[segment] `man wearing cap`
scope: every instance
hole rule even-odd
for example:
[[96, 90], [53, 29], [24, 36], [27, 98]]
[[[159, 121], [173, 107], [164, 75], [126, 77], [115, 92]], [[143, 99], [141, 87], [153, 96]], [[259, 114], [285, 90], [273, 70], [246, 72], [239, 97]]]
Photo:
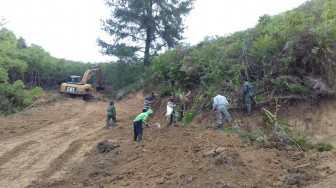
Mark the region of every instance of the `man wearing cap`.
[[212, 111], [218, 110], [217, 111], [217, 121], [219, 126], [218, 129], [221, 130], [223, 129], [222, 115], [224, 114], [224, 117], [225, 115], [227, 121], [228, 127], [231, 127], [231, 120], [230, 115], [227, 109], [227, 108], [229, 104], [226, 98], [227, 97], [225, 97], [221, 95], [220, 96], [218, 92], [214, 92], [215, 95], [213, 103], [213, 107]]
[[146, 112], [148, 110], [149, 106], [149, 97], [145, 97], [145, 100], [142, 112]]
[[150, 108], [149, 110], [140, 114], [135, 118], [133, 122], [134, 128], [134, 141], [139, 141], [139, 143], [142, 139], [143, 131], [142, 123], [145, 124], [146, 127], [149, 127], [147, 121], [149, 115], [153, 114], [153, 112]]
[[247, 113], [246, 116], [251, 116], [252, 112], [251, 110], [252, 100], [255, 93], [254, 94], [254, 89], [253, 85], [249, 82], [247, 78], [244, 78], [242, 79], [243, 83], [243, 89], [245, 100], [246, 105], [247, 109]]

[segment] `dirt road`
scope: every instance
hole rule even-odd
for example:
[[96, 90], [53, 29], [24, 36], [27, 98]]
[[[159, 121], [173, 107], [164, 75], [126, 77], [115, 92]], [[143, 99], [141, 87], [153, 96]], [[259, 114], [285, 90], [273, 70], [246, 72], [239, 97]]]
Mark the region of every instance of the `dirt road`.
[[[153, 123], [157, 122], [163, 125], [161, 129], [150, 128], [144, 130], [144, 142], [138, 143], [132, 141], [133, 136], [132, 121], [136, 115], [140, 113], [143, 103], [143, 96], [139, 91], [116, 103], [118, 127], [110, 130], [103, 129], [108, 101], [86, 102], [79, 99], [65, 99], [52, 105], [45, 105], [34, 108], [12, 118], [0, 118], [0, 187], [136, 187], [226, 187], [253, 187], [312, 186], [319, 182], [323, 185], [332, 185], [328, 180], [335, 173], [333, 152], [322, 154], [312, 151], [303, 153], [295, 148], [289, 148], [285, 151], [249, 146], [240, 139], [237, 135], [217, 132], [209, 129], [200, 121], [189, 127], [164, 127], [164, 114], [165, 104], [158, 105], [154, 117], [149, 121]], [[108, 140], [121, 146], [108, 153], [98, 153], [96, 145], [103, 140]], [[310, 165], [301, 167], [306, 164]]]
[[[22, 117], [17, 117], [12, 120], [14, 124], [16, 118], [22, 118], [27, 121], [22, 121], [14, 130], [6, 140], [1, 138], [0, 149], [0, 164], [1, 168], [0, 179], [0, 185], [4, 187], [24, 187], [28, 185], [33, 181], [39, 178], [47, 179], [62, 176], [62, 172], [66, 171], [68, 167], [75, 163], [79, 163], [83, 160], [86, 153], [91, 149], [93, 144], [92, 140], [98, 139], [100, 135], [104, 133], [101, 130], [103, 122], [104, 113], [106, 106], [99, 103], [86, 103], [79, 100], [68, 100], [57, 105], [55, 110], [47, 107], [39, 112], [23, 114]], [[31, 122], [25, 122], [33, 119], [37, 114], [40, 121], [32, 121], [37, 124], [30, 128]], [[15, 133], [16, 129], [27, 126], [27, 133], [23, 132]], [[11, 123], [7, 122], [0, 122], [3, 123]]]

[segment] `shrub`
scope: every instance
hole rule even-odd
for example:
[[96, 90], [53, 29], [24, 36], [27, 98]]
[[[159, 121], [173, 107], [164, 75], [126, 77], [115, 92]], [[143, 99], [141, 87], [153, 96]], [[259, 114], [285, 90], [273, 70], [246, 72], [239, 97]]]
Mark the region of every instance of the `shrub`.
[[334, 146], [328, 143], [319, 143], [315, 145], [314, 144], [314, 148], [318, 150], [319, 152], [330, 151], [334, 149]]
[[295, 138], [291, 140], [290, 140], [289, 144], [292, 146], [298, 147], [298, 146], [302, 149], [306, 151], [307, 150], [313, 149], [314, 148], [313, 144], [309, 143], [306, 138]]
[[186, 124], [190, 124], [194, 117], [195, 117], [196, 113], [196, 111], [195, 110], [191, 110], [191, 111], [186, 112], [183, 119]]

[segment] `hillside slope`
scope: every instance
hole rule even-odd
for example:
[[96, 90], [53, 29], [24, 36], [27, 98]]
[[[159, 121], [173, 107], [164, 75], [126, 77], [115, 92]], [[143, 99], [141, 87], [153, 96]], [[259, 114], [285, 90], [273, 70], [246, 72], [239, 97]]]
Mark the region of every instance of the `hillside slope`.
[[[137, 92], [116, 103], [118, 127], [108, 130], [103, 129], [108, 101], [102, 101], [86, 103], [78, 99], [67, 99], [50, 106], [42, 106], [31, 109], [22, 114], [12, 118], [0, 118], [0, 187], [168, 187], [249, 187], [316, 186], [332, 187], [336, 185], [333, 176], [336, 170], [335, 152], [329, 152], [319, 153], [313, 150], [306, 152], [290, 147], [282, 151], [246, 145], [236, 134], [221, 133], [208, 128], [206, 121], [202, 122], [197, 117], [190, 127], [165, 127], [164, 116], [165, 104], [157, 105], [157, 109], [154, 117], [150, 119], [150, 123], [160, 123], [162, 127], [158, 129], [154, 127], [144, 130], [144, 141], [140, 143], [132, 141], [133, 133], [132, 120], [141, 110], [144, 98], [141, 92]], [[97, 148], [98, 143], [107, 139], [115, 148], [109, 152], [100, 153]], [[335, 129], [330, 129], [328, 136], [335, 134]], [[327, 116], [334, 114], [320, 113]], [[312, 128], [315, 132], [318, 127]], [[324, 134], [319, 134], [320, 139]]]

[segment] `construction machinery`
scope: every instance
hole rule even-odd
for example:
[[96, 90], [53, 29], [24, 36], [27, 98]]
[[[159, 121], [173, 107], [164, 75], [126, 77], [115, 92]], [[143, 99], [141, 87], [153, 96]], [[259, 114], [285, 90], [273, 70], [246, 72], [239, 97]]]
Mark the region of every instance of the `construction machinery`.
[[83, 98], [90, 98], [92, 93], [92, 92], [101, 90], [105, 89], [102, 86], [102, 79], [100, 66], [96, 65], [95, 65], [84, 73], [83, 77], [79, 76], [72, 75], [67, 78], [66, 82], [61, 84], [61, 88], [60, 92], [63, 93], [68, 94], [74, 97], [77, 96], [83, 96]]

